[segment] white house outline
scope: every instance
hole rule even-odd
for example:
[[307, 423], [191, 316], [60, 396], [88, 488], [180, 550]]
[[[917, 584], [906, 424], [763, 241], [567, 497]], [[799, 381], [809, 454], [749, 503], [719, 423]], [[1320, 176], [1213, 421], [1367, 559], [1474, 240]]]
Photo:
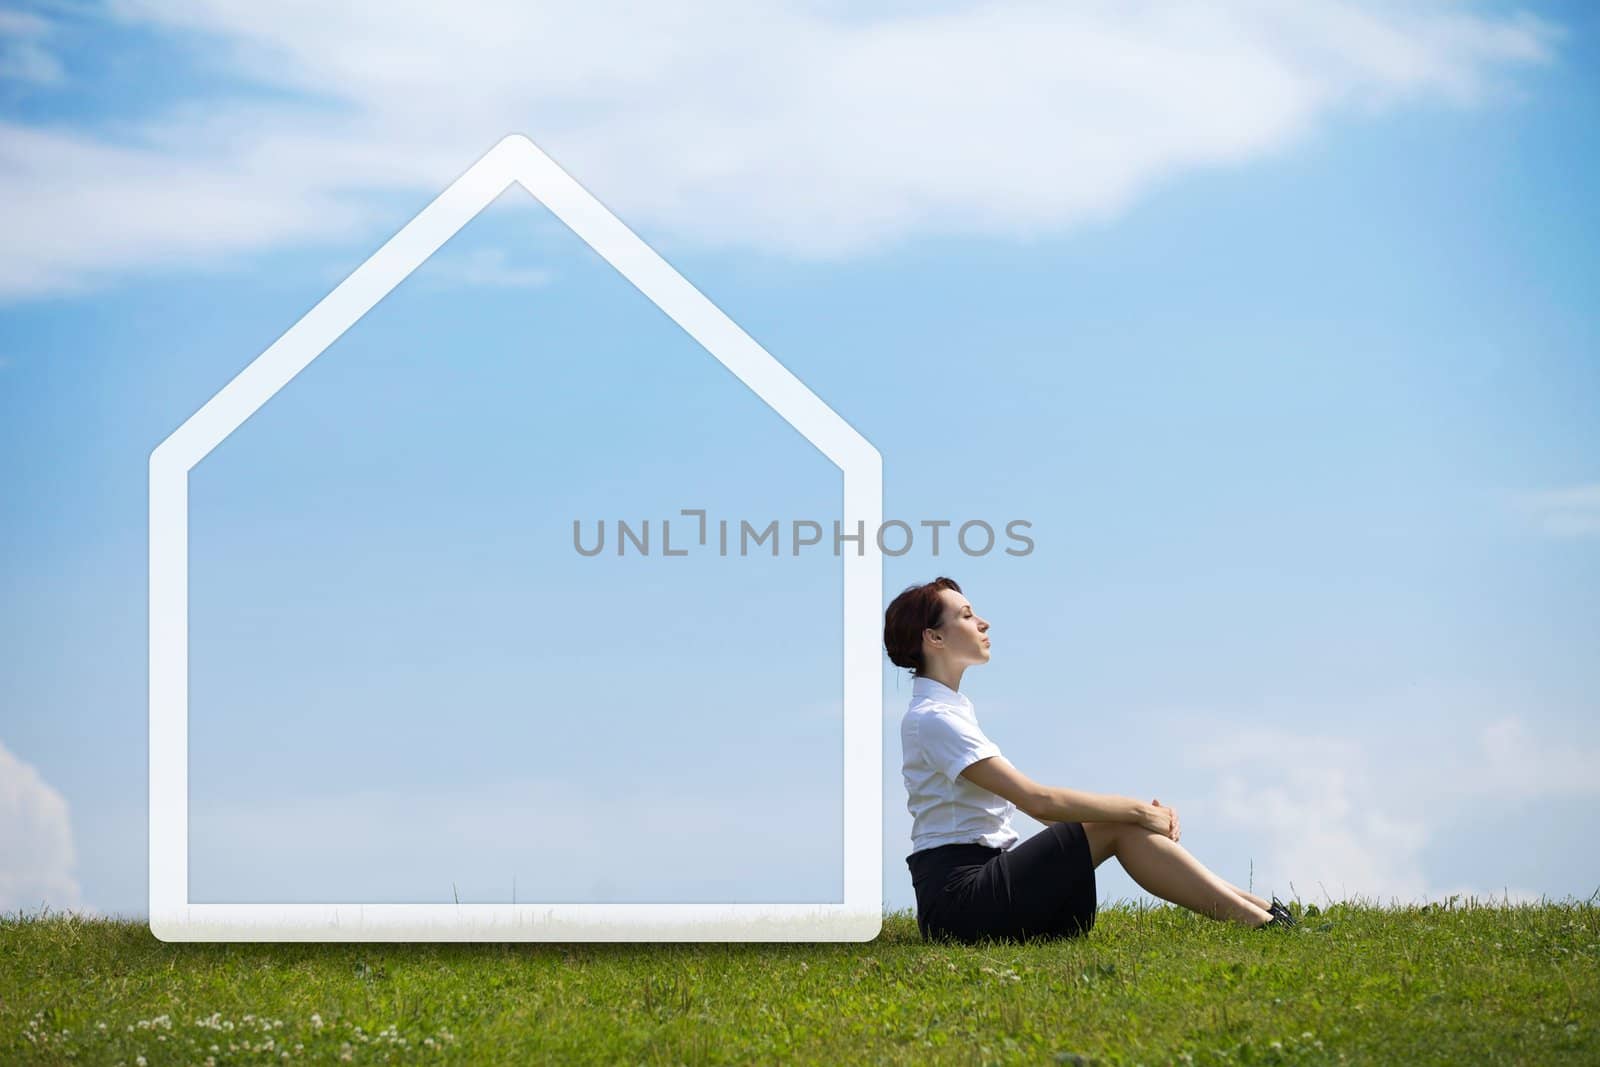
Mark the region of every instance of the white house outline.
[[[878, 451], [526, 137], [513, 133], [499, 142], [157, 447], [150, 455], [149, 538], [149, 924], [162, 941], [811, 941], [866, 941], [881, 929], [882, 782], [880, 612], [882, 561], [874, 539], [882, 516], [882, 461]], [[192, 904], [188, 896], [188, 477], [192, 468], [515, 181], [523, 187], [834, 463], [843, 472], [843, 531], [865, 531], [859, 553], [843, 552], [843, 903], [613, 904]]]

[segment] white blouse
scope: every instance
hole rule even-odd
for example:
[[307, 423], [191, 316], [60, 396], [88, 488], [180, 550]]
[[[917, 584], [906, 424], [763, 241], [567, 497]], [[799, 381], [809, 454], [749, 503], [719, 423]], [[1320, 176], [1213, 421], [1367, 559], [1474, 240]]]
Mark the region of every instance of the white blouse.
[[971, 700], [930, 677], [914, 677], [910, 706], [901, 721], [904, 781], [908, 796], [908, 809], [913, 816], [912, 843], [914, 852], [946, 844], [975, 843], [1008, 849], [1020, 839], [1010, 824], [1015, 805], [961, 777], [962, 770], [980, 759], [1000, 755], [1000, 750], [979, 728]]

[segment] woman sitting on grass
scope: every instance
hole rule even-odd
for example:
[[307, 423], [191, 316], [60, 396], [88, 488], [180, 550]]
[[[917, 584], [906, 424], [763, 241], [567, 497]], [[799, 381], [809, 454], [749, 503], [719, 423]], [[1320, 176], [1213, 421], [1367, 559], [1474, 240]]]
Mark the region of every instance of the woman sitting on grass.
[[[1092, 929], [1097, 905], [1095, 868], [1114, 855], [1136, 883], [1152, 894], [1209, 917], [1254, 927], [1295, 925], [1293, 917], [1275, 897], [1270, 903], [1219, 878], [1179, 845], [1180, 827], [1177, 811], [1154, 800], [1147, 804], [1128, 797], [1040, 785], [1016, 769], [979, 728], [972, 702], [958, 691], [965, 668], [990, 661], [989, 622], [976, 615], [955, 581], [944, 577], [902, 591], [885, 611], [884, 643], [891, 662], [914, 673], [912, 696], [901, 726], [904, 777], [913, 824], [913, 852], [907, 858], [916, 894], [918, 927], [923, 937], [975, 941], [984, 937], [1028, 938], [1077, 935]], [[1009, 820], [1018, 808], [1047, 827], [1020, 845]]]

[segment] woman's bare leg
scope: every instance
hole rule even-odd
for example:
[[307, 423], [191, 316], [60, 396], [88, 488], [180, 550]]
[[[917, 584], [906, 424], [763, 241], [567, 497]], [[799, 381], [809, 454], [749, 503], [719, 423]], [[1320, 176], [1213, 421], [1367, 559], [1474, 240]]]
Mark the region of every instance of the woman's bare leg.
[[1260, 908], [1264, 911], [1270, 909], [1270, 902], [1267, 900], [1240, 888], [1224, 880], [1224, 884], [1228, 885], [1236, 894]]
[[1250, 927], [1262, 925], [1271, 918], [1269, 912], [1238, 893], [1231, 885], [1213, 874], [1176, 842], [1161, 834], [1131, 823], [1085, 822], [1084, 826], [1096, 866], [1106, 857], [1114, 855], [1137, 884], [1154, 895], [1214, 919], [1235, 921]]

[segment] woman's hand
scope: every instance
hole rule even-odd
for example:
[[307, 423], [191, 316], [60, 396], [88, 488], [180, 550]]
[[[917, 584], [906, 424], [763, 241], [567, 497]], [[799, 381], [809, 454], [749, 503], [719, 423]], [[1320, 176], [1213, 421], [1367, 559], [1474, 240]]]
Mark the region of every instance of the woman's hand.
[[1178, 841], [1181, 833], [1179, 818], [1175, 809], [1161, 804], [1159, 799], [1154, 799], [1150, 805], [1139, 805], [1137, 823], [1147, 829]]

